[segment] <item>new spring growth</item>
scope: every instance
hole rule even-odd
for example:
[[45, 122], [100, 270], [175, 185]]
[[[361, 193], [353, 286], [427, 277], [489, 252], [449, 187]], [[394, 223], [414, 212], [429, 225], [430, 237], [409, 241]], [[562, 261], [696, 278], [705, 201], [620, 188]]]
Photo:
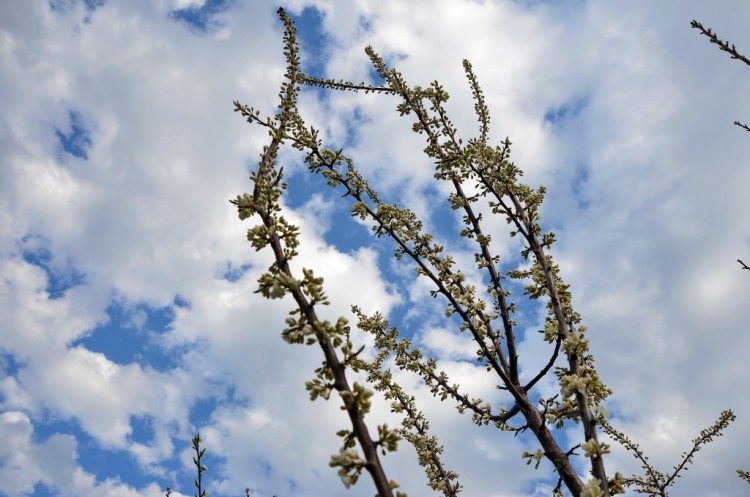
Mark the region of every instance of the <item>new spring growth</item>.
[[538, 469], [545, 454], [540, 450], [538, 450], [533, 453], [530, 453], [526, 451], [522, 454], [522, 458], [527, 460], [526, 464], [529, 465], [534, 461], [534, 469]]
[[355, 382], [353, 386], [353, 391], [341, 391], [340, 394], [344, 404], [341, 408], [342, 410], [347, 409], [351, 409], [356, 406], [356, 407], [361, 413], [365, 413], [369, 412], [371, 405], [371, 399], [373, 392], [367, 389], [362, 385]]
[[586, 442], [581, 444], [581, 447], [584, 452], [585, 456], [590, 458], [595, 457], [600, 457], [605, 454], [610, 453], [610, 449], [609, 445], [604, 443], [600, 443], [593, 439], [591, 439]]
[[357, 450], [353, 449], [346, 449], [342, 448], [338, 454], [332, 455], [329, 464], [332, 467], [340, 467], [338, 474], [347, 489], [357, 482], [365, 466], [365, 462], [360, 456]]
[[588, 481], [581, 492], [580, 497], [602, 497], [603, 493], [600, 487], [600, 480], [595, 478]]
[[563, 398], [568, 398], [575, 394], [576, 392], [585, 393], [588, 379], [575, 375], [566, 375], [562, 377], [560, 382], [561, 386], [561, 393]]

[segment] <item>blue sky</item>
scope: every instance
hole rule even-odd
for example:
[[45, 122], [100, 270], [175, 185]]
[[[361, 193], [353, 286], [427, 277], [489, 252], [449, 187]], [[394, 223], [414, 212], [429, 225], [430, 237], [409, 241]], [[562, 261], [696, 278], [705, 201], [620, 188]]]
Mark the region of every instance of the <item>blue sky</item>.
[[[232, 112], [233, 99], [272, 114], [284, 69], [277, 8], [282, 5], [296, 18], [305, 71], [328, 77], [371, 82], [373, 74], [363, 49], [370, 44], [415, 86], [439, 80], [451, 94], [452, 119], [469, 138], [477, 127], [460, 60], [471, 60], [492, 111], [492, 139], [514, 141], [514, 159], [530, 186], [547, 186], [542, 223], [558, 233], [555, 256], [586, 325], [602, 378], [615, 391], [608, 404], [614, 424], [639, 441], [656, 465], [666, 470], [723, 408], [732, 408], [739, 418], [720, 439], [700, 453], [689, 473], [674, 487], [675, 496], [746, 496], [746, 486], [733, 475], [736, 467], [750, 468], [750, 399], [746, 394], [750, 277], [735, 260], [750, 259], [750, 134], [731, 124], [750, 121], [750, 69], [720, 52], [688, 26], [696, 18], [750, 53], [747, 1], [534, 2], [449, 0], [418, 1], [252, 0], [28, 0], [0, 3], [0, 385], [0, 496], [158, 496], [169, 485], [176, 495], [193, 495], [190, 438], [200, 430], [208, 450], [206, 482], [212, 495], [241, 495], [247, 486], [259, 497], [373, 495], [374, 489], [366, 479], [348, 492], [328, 464], [347, 421], [334, 402], [309, 402], [304, 386], [321, 360], [316, 350], [286, 345], [279, 336], [291, 302], [265, 301], [254, 293], [257, 278], [270, 263], [269, 254], [253, 252], [229, 199], [252, 188], [247, 179], [268, 136]], [[440, 318], [443, 309], [409, 267], [394, 263], [388, 243], [379, 243], [349, 216], [346, 202], [307, 172], [298, 154], [288, 150], [282, 154], [290, 185], [285, 201], [287, 217], [303, 229], [299, 264], [323, 275], [332, 304], [324, 316], [349, 315], [350, 304], [381, 311], [439, 361], [440, 367], [473, 394], [501, 404], [495, 382], [470, 360], [475, 348]], [[471, 265], [471, 248], [452, 237], [459, 225], [444, 201], [445, 187], [432, 183], [432, 166], [422, 153], [424, 145], [389, 97], [304, 90], [301, 110], [332, 148], [343, 147], [385, 199], [411, 207], [463, 265]], [[535, 448], [530, 440], [478, 427], [432, 397], [416, 378], [401, 373], [400, 381], [414, 392], [445, 447], [445, 463], [460, 474], [465, 496], [531, 497], [550, 494], [549, 466], [534, 472], [519, 455]], [[386, 469], [412, 497], [432, 495], [407, 446], [385, 458]], [[538, 306], [522, 304], [519, 319], [526, 338], [519, 348], [531, 372], [548, 352], [536, 333], [545, 316]], [[507, 265], [518, 261], [518, 246], [501, 219], [487, 221]], [[640, 470], [630, 455], [615, 450], [607, 467], [627, 473]], [[384, 401], [376, 401], [372, 418], [398, 424]], [[552, 395], [558, 388], [553, 380], [539, 384], [543, 395]]]

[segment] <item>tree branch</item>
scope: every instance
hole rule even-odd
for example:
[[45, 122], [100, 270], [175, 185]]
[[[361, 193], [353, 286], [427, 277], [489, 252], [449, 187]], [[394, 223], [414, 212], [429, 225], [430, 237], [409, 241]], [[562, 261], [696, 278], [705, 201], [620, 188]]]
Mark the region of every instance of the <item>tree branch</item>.
[[710, 28], [705, 28], [700, 22], [693, 20], [690, 24], [692, 28], [698, 29], [702, 35], [708, 37], [711, 43], [716, 45], [723, 51], [730, 54], [731, 58], [739, 60], [750, 66], [750, 60], [738, 51], [736, 50], [735, 45], [731, 45], [727, 42], [722, 41]]

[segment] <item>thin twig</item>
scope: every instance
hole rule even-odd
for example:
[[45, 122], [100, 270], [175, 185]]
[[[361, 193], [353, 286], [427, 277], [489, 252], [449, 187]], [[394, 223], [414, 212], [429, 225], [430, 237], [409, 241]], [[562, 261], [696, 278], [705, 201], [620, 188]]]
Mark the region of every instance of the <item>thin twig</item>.
[[730, 54], [731, 58], [740, 60], [750, 66], [750, 60], [736, 50], [735, 45], [729, 43], [721, 40], [710, 28], [705, 28], [700, 22], [693, 20], [690, 27], [700, 30], [701, 33], [709, 38], [711, 43], [718, 45], [721, 50]]

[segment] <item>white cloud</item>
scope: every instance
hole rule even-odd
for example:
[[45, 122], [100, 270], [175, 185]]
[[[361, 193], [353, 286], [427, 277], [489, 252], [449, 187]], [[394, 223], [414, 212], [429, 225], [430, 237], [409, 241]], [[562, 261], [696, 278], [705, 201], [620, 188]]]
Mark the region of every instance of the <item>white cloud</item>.
[[12, 497], [28, 495], [33, 491], [35, 486], [42, 484], [64, 496], [105, 496], [128, 497], [142, 496], [153, 497], [161, 495], [161, 489], [154, 483], [140, 489], [135, 489], [126, 484], [112, 480], [97, 482], [94, 476], [77, 466], [77, 441], [72, 435], [55, 434], [50, 436], [43, 442], [35, 442], [32, 421], [24, 413], [17, 411], [0, 412], [0, 434], [4, 441], [0, 454], [4, 464], [0, 468], [0, 475], [3, 479], [3, 494]]
[[[231, 110], [235, 98], [271, 114], [283, 69], [280, 30], [271, 3], [253, 1], [233, 2], [218, 32], [198, 33], [167, 17], [171, 10], [204, 5], [198, 0], [135, 2], [111, 0], [90, 13], [81, 1], [52, 12], [45, 0], [0, 5], [0, 164], [0, 309], [4, 352], [15, 358], [0, 381], [0, 427], [10, 440], [0, 470], [8, 495], [27, 495], [38, 481], [66, 495], [161, 495], [160, 485], [140, 486], [101, 477], [77, 461], [77, 442], [71, 434], [54, 433], [41, 442], [33, 434], [46, 415], [74, 421], [103, 448], [127, 449], [148, 475], [181, 479], [169, 462], [176, 453], [192, 466], [184, 444], [200, 428], [211, 455], [226, 457], [209, 471], [219, 491], [236, 494], [248, 485], [263, 495], [342, 495], [346, 492], [327, 463], [347, 422], [334, 401], [309, 403], [304, 385], [322, 359], [314, 348], [288, 346], [278, 337], [291, 301], [263, 301], [254, 292], [258, 275], [270, 264], [269, 254], [252, 252], [228, 199], [250, 188], [247, 177], [266, 141], [264, 131], [243, 123]], [[454, 123], [470, 137], [477, 126], [460, 59], [471, 59], [493, 114], [493, 139], [512, 138], [515, 159], [530, 184], [549, 187], [543, 222], [559, 233], [555, 253], [587, 325], [604, 381], [615, 390], [611, 410], [619, 424], [668, 468], [691, 439], [725, 407], [734, 407], [739, 419], [726, 436], [704, 451], [679, 488], [681, 495], [742, 495], [732, 469], [747, 459], [748, 402], [743, 396], [749, 338], [744, 334], [750, 278], [736, 263], [750, 247], [747, 160], [750, 142], [733, 120], [750, 121], [745, 89], [750, 72], [688, 27], [695, 16], [748, 52], [747, 5], [739, 0], [716, 5], [693, 2], [570, 3], [302, 1], [285, 2], [295, 13], [312, 4], [325, 13], [327, 76], [359, 81], [370, 77], [363, 46], [370, 43], [414, 85], [439, 79], [450, 93]], [[312, 92], [302, 98], [304, 109], [334, 147], [352, 137], [350, 153], [386, 199], [402, 202], [435, 227], [434, 208], [444, 187], [432, 188], [432, 166], [421, 153], [424, 143], [394, 111], [395, 98], [341, 93], [321, 102]], [[519, 456], [529, 441], [477, 426], [438, 402], [411, 374], [395, 375], [413, 390], [446, 447], [446, 462], [461, 473], [466, 495], [540, 495], [548, 491]], [[334, 196], [317, 196], [284, 214], [302, 228], [302, 252], [292, 265], [322, 274], [332, 305], [320, 313], [329, 320], [349, 313], [349, 304], [387, 313], [400, 302], [383, 276], [372, 248], [343, 253], [324, 240], [337, 230]], [[176, 367], [157, 370], [146, 364], [120, 364], [75, 342], [107, 322], [107, 308], [114, 297], [128, 306], [172, 307], [176, 319], [157, 341], [175, 356]], [[475, 346], [438, 325], [443, 303], [430, 304], [410, 322], [453, 377], [473, 393], [499, 401], [491, 379], [460, 359], [473, 357]], [[404, 447], [385, 464], [411, 495], [429, 495], [410, 448]], [[48, 273], [24, 259], [24, 253], [48, 250], [50, 272], [83, 274], [83, 282], [55, 300], [47, 296]], [[92, 141], [87, 161], [64, 153], [54, 132], [72, 133], [71, 112], [77, 112]], [[519, 242], [506, 240], [503, 220], [487, 221], [505, 263]], [[133, 440], [133, 415], [153, 419], [154, 439]], [[545, 113], [580, 104], [577, 116], [561, 123], [544, 122]], [[190, 418], [195, 403], [213, 398], [219, 405], [203, 419]], [[518, 349], [537, 360], [546, 350], [530, 339]], [[372, 419], [396, 422], [383, 401], [376, 403]], [[249, 267], [236, 282], [220, 279], [227, 267]], [[418, 282], [404, 294], [413, 306], [423, 305]], [[302, 174], [297, 155], [285, 154], [286, 171]], [[540, 319], [531, 308], [521, 310], [531, 331]], [[457, 261], [471, 264], [471, 253], [458, 245]], [[632, 457], [616, 453], [612, 461], [630, 468]], [[364, 480], [353, 492], [371, 495], [371, 484]], [[129, 317], [135, 325], [148, 322], [142, 310]], [[174, 306], [177, 294], [190, 306]]]
[[430, 329], [425, 331], [421, 338], [425, 345], [441, 356], [447, 358], [470, 360], [476, 358], [476, 351], [478, 347], [465, 337], [452, 333], [448, 330], [444, 329]]

